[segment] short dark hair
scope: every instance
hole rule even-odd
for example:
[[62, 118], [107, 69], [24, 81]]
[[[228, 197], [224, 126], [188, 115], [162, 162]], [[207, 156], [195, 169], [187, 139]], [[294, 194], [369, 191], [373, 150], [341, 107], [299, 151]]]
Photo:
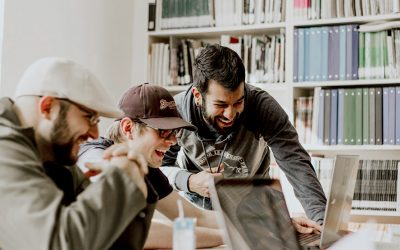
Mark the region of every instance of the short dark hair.
[[237, 53], [231, 49], [217, 44], [209, 45], [204, 48], [195, 59], [194, 63], [193, 78], [193, 86], [197, 88], [202, 95], [207, 92], [209, 80], [214, 80], [221, 84], [224, 87], [232, 91], [236, 90], [245, 79], [245, 70], [243, 62]]

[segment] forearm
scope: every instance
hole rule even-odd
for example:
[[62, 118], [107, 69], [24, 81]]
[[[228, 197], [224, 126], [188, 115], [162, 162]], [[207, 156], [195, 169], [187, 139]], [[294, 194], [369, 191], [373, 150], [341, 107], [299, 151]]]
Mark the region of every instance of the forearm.
[[222, 230], [218, 229], [214, 229], [201, 227], [196, 227], [196, 247], [199, 248], [213, 247], [218, 246], [223, 244], [223, 234]]
[[189, 191], [188, 186], [188, 179], [191, 174], [191, 173], [185, 170], [183, 170], [177, 166], [176, 167], [172, 166], [167, 166], [169, 167], [162, 167], [160, 168], [164, 175], [167, 176], [169, 182], [174, 188], [178, 190], [187, 192]]
[[[173, 248], [173, 226], [172, 222], [164, 220], [153, 219], [148, 237], [144, 249]], [[223, 244], [222, 230], [199, 227], [196, 227], [195, 231], [196, 235], [196, 247], [201, 248], [218, 246]], [[181, 240], [186, 240], [185, 238]]]
[[[284, 172], [292, 186], [297, 197], [306, 211], [308, 217], [315, 221], [322, 223], [326, 203], [326, 199], [321, 186], [317, 178], [314, 170], [311, 164], [310, 159], [307, 153], [297, 140], [297, 135], [296, 137], [294, 131], [292, 140], [287, 138], [278, 140], [271, 145], [277, 163]], [[308, 185], [304, 185], [305, 182]]]
[[153, 218], [151, 224], [150, 229], [144, 248], [147, 249], [168, 248], [172, 248], [173, 232], [172, 234], [173, 227], [172, 222], [167, 220], [157, 219]]
[[216, 212], [204, 209], [201, 209], [202, 212], [201, 213], [197, 218], [197, 225], [201, 227], [213, 228], [214, 229], [218, 228]]

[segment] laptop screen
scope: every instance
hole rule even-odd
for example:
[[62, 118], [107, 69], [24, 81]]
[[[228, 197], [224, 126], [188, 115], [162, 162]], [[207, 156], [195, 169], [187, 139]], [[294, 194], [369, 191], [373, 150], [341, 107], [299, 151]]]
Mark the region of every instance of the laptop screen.
[[279, 191], [279, 181], [268, 179], [225, 179], [215, 184], [214, 196], [211, 188], [211, 193], [214, 209], [219, 210], [224, 216], [224, 220], [229, 239], [228, 244], [234, 249], [244, 249], [243, 240], [247, 246], [247, 249], [261, 250], [270, 249], [300, 249], [295, 230], [292, 224], [284, 199], [283, 193]]
[[349, 223], [352, 202], [359, 163], [359, 155], [337, 155], [335, 161], [330, 190], [325, 213], [324, 224], [321, 240], [321, 245], [324, 249], [329, 246], [342, 237], [347, 231], [348, 221]]

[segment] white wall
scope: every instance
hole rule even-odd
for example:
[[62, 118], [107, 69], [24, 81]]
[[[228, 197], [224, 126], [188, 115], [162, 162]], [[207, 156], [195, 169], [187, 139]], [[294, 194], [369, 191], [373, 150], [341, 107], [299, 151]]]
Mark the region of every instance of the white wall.
[[[14, 96], [16, 84], [25, 68], [38, 58], [49, 56], [58, 56], [70, 58], [82, 64], [91, 70], [105, 85], [116, 102], [122, 93], [132, 82], [133, 30], [134, 6], [135, 2], [145, 2], [134, 0], [45, 0], [4, 0], [4, 29], [2, 45], [0, 96]], [[103, 132], [106, 125], [103, 121], [100, 126]]]
[[133, 56], [132, 60], [133, 64], [132, 73], [132, 83], [136, 84], [143, 83], [147, 81], [147, 68], [148, 44], [147, 28], [148, 12], [148, 2], [145, 0], [135, 0], [134, 6], [133, 37]]

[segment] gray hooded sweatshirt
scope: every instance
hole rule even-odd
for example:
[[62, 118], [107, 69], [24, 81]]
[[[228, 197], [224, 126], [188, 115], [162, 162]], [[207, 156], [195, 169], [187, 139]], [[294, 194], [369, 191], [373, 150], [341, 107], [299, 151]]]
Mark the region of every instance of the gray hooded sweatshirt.
[[178, 144], [170, 149], [164, 158], [162, 170], [176, 189], [187, 192], [192, 197], [198, 195], [190, 192], [188, 188], [188, 179], [190, 175], [209, 168], [207, 160], [211, 167], [216, 167], [221, 160], [224, 165], [224, 177], [269, 177], [270, 153], [271, 148], [277, 163], [293, 186], [296, 196], [300, 201], [310, 219], [322, 224], [324, 216], [326, 200], [324, 193], [313, 168], [308, 154], [299, 142], [297, 132], [289, 120], [287, 115], [277, 101], [266, 92], [253, 86], [245, 84], [245, 99], [244, 110], [236, 122], [234, 128], [230, 134], [220, 135], [204, 121], [199, 107], [195, 105], [193, 94], [188, 90], [175, 96], [178, 109], [183, 119], [197, 126], [199, 131], [194, 132], [186, 130], [178, 140]]

